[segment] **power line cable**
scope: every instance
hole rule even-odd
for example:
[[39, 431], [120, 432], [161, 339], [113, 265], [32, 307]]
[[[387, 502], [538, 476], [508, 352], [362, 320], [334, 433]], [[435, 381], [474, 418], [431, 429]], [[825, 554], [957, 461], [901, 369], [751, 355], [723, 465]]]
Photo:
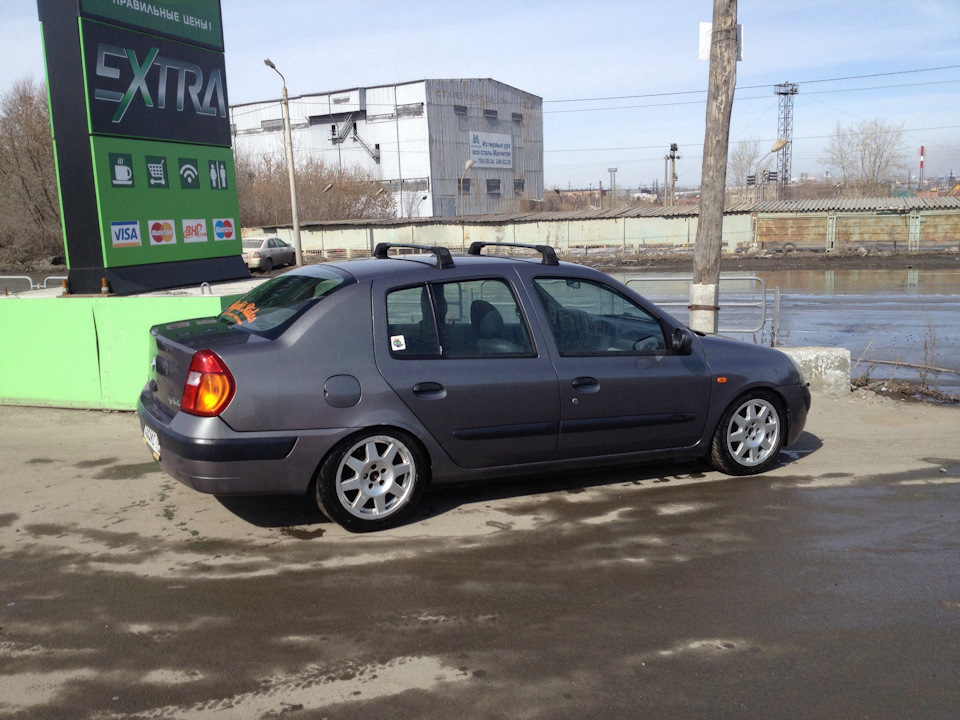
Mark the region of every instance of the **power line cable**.
[[[936, 67], [868, 74], [835, 78], [825, 78], [799, 81], [795, 84], [809, 84], [841, 81], [927, 72], [960, 68], [960, 64]], [[702, 93], [706, 93], [706, 90], [690, 90], [659, 93], [653, 93], [630, 95], [588, 98], [577, 98], [554, 100], [543, 100], [544, 103], [582, 102], [633, 99], [653, 97], [662, 97]], [[757, 89], [772, 87], [778, 83], [765, 83], [765, 84], [745, 86], [736, 86], [737, 90]]]

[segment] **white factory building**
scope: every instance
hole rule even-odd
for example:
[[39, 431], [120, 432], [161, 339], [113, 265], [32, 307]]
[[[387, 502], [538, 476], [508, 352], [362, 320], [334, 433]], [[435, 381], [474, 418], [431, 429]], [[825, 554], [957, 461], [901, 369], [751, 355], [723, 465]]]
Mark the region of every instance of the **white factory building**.
[[[347, 168], [360, 166], [383, 183], [385, 190], [394, 194], [399, 217], [450, 217], [511, 212], [520, 198], [543, 199], [543, 123], [541, 98], [492, 79], [430, 79], [396, 84], [303, 95], [289, 99], [294, 152], [298, 156], [305, 153], [332, 166]], [[234, 146], [244, 153], [284, 152], [281, 100], [271, 100], [230, 107]]]

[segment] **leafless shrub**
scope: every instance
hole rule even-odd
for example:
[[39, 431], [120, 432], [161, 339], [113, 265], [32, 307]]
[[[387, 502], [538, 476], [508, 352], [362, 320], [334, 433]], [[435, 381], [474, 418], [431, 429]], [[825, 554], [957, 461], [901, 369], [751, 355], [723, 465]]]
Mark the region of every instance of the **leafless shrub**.
[[41, 83], [26, 78], [17, 81], [10, 90], [0, 97], [0, 264], [21, 264], [62, 255], [63, 249], [53, 151], [45, 88]]
[[[342, 169], [329, 167], [318, 159], [307, 157], [297, 162], [297, 183], [299, 214], [301, 221], [314, 221], [396, 217], [396, 209], [392, 194], [382, 190], [382, 185], [367, 172], [359, 168]], [[284, 153], [280, 151], [256, 155], [234, 149], [242, 226], [258, 227], [290, 223], [292, 218], [288, 174]]]
[[895, 125], [878, 118], [844, 126], [838, 123], [820, 160], [825, 165], [835, 171], [842, 182], [842, 192], [848, 196], [857, 197], [884, 196], [888, 194], [888, 183], [907, 168], [903, 148], [904, 137], [903, 124]]

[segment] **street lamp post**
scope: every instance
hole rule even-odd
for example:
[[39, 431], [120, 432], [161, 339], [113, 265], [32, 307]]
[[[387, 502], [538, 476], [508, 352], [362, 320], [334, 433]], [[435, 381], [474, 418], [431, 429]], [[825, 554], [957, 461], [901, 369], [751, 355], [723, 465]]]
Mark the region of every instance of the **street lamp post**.
[[281, 77], [283, 85], [282, 94], [282, 104], [285, 140], [285, 146], [290, 188], [294, 244], [297, 267], [303, 264], [296, 181], [293, 152], [292, 135], [290, 120], [288, 96], [285, 78], [270, 59], [265, 59], [264, 64], [275, 71]]
[[755, 170], [755, 179], [758, 190], [757, 191], [758, 200], [763, 199], [761, 195], [762, 190], [761, 185], [761, 179], [759, 169], [761, 164], [766, 158], [782, 149], [789, 141], [785, 138], [779, 138], [774, 144], [769, 152], [758, 161]]
[[463, 184], [466, 173], [475, 165], [475, 158], [471, 158], [465, 161], [464, 168], [459, 181], [458, 191], [461, 231], [461, 251], [465, 250], [465, 237], [464, 222], [463, 218], [464, 214], [463, 199]]

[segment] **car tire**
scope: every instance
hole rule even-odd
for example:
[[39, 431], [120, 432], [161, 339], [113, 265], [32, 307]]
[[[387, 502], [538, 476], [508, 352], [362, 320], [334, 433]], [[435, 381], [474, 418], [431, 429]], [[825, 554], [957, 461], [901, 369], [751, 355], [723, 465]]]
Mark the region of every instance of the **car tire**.
[[786, 430], [786, 415], [782, 401], [770, 391], [755, 390], [744, 394], [732, 403], [724, 413], [715, 431], [711, 446], [710, 461], [715, 468], [730, 475], [751, 475], [765, 472], [774, 465], [783, 446]]
[[270, 273], [273, 269], [273, 263], [271, 258], [267, 258], [262, 261], [261, 267], [262, 273]]
[[318, 507], [329, 519], [353, 532], [366, 532], [384, 529], [398, 524], [414, 510], [425, 490], [429, 475], [428, 455], [411, 435], [397, 429], [387, 428], [361, 432], [341, 442], [330, 452], [321, 465], [315, 480], [314, 493]]

